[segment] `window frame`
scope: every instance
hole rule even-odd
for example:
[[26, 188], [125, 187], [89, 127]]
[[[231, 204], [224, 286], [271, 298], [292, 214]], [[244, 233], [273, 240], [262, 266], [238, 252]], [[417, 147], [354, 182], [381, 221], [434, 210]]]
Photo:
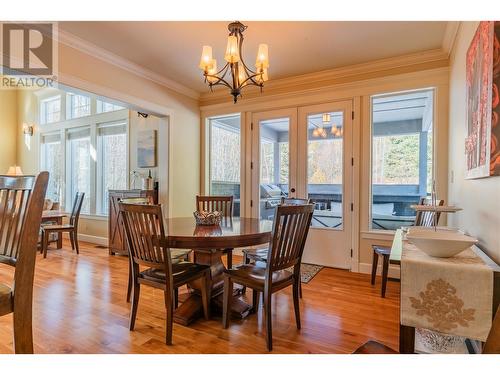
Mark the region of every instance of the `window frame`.
[[[120, 123], [125, 125], [126, 147], [126, 173], [127, 177], [126, 186], [127, 190], [130, 186], [130, 141], [129, 126], [130, 111], [126, 108], [114, 111], [99, 113], [96, 112], [96, 97], [89, 95], [91, 115], [72, 119], [66, 117], [68, 109], [68, 105], [65, 102], [68, 92], [61, 92], [60, 94], [43, 97], [39, 97], [39, 103], [48, 98], [57, 96], [61, 96], [61, 121], [47, 124], [43, 124], [40, 128], [38, 139], [39, 153], [39, 167], [41, 171], [45, 166], [43, 140], [43, 136], [60, 132], [61, 145], [62, 149], [64, 165], [60, 166], [63, 172], [62, 182], [63, 186], [63, 191], [60, 204], [64, 211], [71, 212], [73, 198], [71, 190], [71, 175], [70, 171], [71, 165], [71, 150], [68, 144], [69, 132], [73, 129], [87, 127], [90, 129], [90, 150], [91, 154], [90, 167], [90, 203], [89, 212], [81, 215], [82, 217], [97, 218], [106, 218], [108, 214], [102, 214], [98, 206], [98, 196], [103, 185], [98, 182], [102, 180], [102, 169], [99, 168], [100, 154], [98, 142], [98, 128], [103, 124], [107, 124]], [[95, 160], [93, 160], [92, 153], [95, 153]]]
[[[48, 125], [57, 123], [63, 121], [63, 94], [55, 94], [57, 95], [52, 95], [39, 99], [39, 119], [41, 125]], [[56, 101], [57, 99], [59, 102], [59, 121], [55, 121], [47, 122], [47, 115], [46, 104], [49, 102]], [[52, 112], [55, 113], [57, 112]]]
[[[98, 156], [97, 161], [96, 199], [96, 204], [95, 209], [96, 215], [103, 216], [109, 216], [109, 210], [107, 213], [103, 210], [105, 202], [104, 197], [105, 197], [104, 180], [104, 157], [99, 158]], [[126, 131], [123, 133], [118, 133], [125, 135], [126, 148], [128, 149], [128, 121], [114, 121], [112, 122], [101, 123], [97, 125], [97, 146], [96, 150], [98, 155], [104, 155], [104, 145], [103, 138], [107, 135], [99, 135], [99, 129], [102, 128], [124, 126]], [[129, 186], [129, 159], [127, 156], [126, 161], [126, 173], [127, 177], [125, 187], [126, 190]], [[106, 114], [111, 112], [102, 112]]]
[[[91, 96], [82, 94], [71, 93], [67, 92], [69, 93], [66, 93], [66, 119], [68, 120], [72, 120], [87, 117], [92, 115], [93, 114], [92, 107], [92, 100]], [[75, 116], [73, 111], [77, 108], [82, 108], [87, 107], [87, 105], [83, 106], [74, 106], [74, 101], [76, 97], [81, 97], [88, 98], [88, 114], [80, 116]]]
[[[371, 238], [370, 233], [374, 236], [373, 238], [378, 239], [377, 235], [395, 234], [395, 229], [385, 229], [375, 228], [372, 226], [373, 208], [373, 126], [373, 99], [387, 97], [416, 93], [421, 93], [432, 92], [432, 100], [431, 98], [432, 110], [431, 116], [432, 120], [432, 153], [432, 164], [430, 178], [435, 181], [439, 180], [436, 174], [436, 150], [437, 126], [438, 106], [437, 102], [438, 90], [437, 86], [431, 86], [412, 89], [387, 92], [373, 93], [366, 96], [368, 104], [368, 116], [369, 120], [367, 137], [368, 141], [368, 163], [367, 168], [369, 185], [368, 189], [367, 212], [368, 214], [366, 231], [360, 231], [369, 234], [364, 238]], [[427, 167], [428, 161], [425, 162]]]

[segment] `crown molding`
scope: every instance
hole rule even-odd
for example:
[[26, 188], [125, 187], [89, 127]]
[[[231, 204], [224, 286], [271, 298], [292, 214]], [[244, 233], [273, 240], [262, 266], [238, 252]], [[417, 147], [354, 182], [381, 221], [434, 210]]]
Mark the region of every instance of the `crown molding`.
[[108, 63], [148, 80], [152, 81], [178, 93], [189, 97], [198, 100], [200, 96], [198, 92], [164, 76], [143, 67], [109, 51], [59, 28], [58, 37], [59, 44], [60, 43]]
[[[265, 96], [294, 91], [305, 91], [319, 87], [331, 86], [339, 83], [352, 82], [387, 75], [394, 75], [399, 73], [443, 67], [447, 67], [449, 64], [448, 54], [441, 49], [434, 49], [405, 55], [342, 67], [285, 78], [268, 81], [264, 87], [264, 94]], [[200, 95], [200, 105], [203, 107], [208, 105], [226, 102], [230, 100], [227, 90], [223, 89], [219, 89], [212, 92], [207, 92]], [[244, 98], [252, 98], [260, 95], [259, 90], [249, 87], [246, 92], [243, 92]]]
[[459, 21], [448, 21], [442, 43], [442, 50], [449, 56], [450, 56], [454, 46], [457, 37], [461, 22]]

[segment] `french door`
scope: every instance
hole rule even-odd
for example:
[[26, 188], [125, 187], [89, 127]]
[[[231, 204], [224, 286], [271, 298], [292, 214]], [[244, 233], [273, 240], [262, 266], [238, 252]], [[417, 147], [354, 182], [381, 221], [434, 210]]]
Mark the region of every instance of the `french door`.
[[310, 106], [296, 107], [272, 111], [252, 113], [251, 130], [251, 212], [253, 217], [272, 219], [275, 206], [281, 197], [309, 198], [316, 204], [303, 258], [304, 262], [345, 269], [350, 268], [352, 235], [352, 116], [352, 101], [343, 101]]

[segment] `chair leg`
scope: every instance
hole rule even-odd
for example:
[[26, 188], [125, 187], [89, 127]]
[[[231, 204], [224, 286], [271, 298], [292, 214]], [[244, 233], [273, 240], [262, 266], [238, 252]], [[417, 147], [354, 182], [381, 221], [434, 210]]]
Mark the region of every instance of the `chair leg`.
[[232, 279], [228, 276], [224, 274], [224, 281], [223, 304], [223, 315], [222, 320], [224, 329], [228, 328], [229, 324], [230, 314], [231, 301], [232, 297], [233, 285]]
[[78, 253], [79, 255], [79, 248], [78, 239], [78, 235], [76, 231], [72, 233], [74, 233], [74, 241], [77, 255]]
[[300, 289], [300, 284], [301, 286], [300, 279], [298, 281], [294, 282], [293, 287], [293, 301], [294, 305], [295, 317], [297, 329], [301, 330], [300, 313], [299, 299]]
[[[70, 231], [69, 234], [70, 241], [72, 250], [75, 250], [75, 243], [73, 233], [74, 235], [74, 233]], [[61, 235], [60, 233], [57, 235]]]
[[177, 309], [178, 307], [178, 297], [179, 293], [178, 288], [174, 288], [174, 309]]
[[[247, 255], [246, 251], [244, 251], [243, 254], [243, 263], [245, 264], [249, 264], [250, 262], [250, 260]], [[244, 285], [241, 290], [241, 294], [243, 295], [246, 294], [246, 286]], [[254, 310], [257, 311], [257, 309]], [[253, 306], [255, 306], [254, 304]]]
[[171, 288], [167, 288], [164, 292], [165, 305], [166, 313], [166, 344], [168, 345], [172, 345], [173, 327], [173, 311], [174, 313], [173, 304], [173, 295]]
[[389, 258], [388, 254], [387, 256], [383, 256], [383, 263], [382, 282], [382, 286], [381, 295], [384, 299], [386, 292], [386, 288], [388, 276]]
[[43, 247], [45, 232], [42, 228], [41, 234], [40, 249], [40, 254], [43, 254]]
[[374, 285], [375, 283], [376, 274], [378, 265], [378, 252], [377, 254], [374, 250], [373, 255], [372, 265], [371, 280], [371, 284]]
[[14, 307], [13, 320], [14, 350], [15, 354], [34, 354], [33, 343], [32, 324], [32, 320], [31, 305], [28, 310], [27, 308], [26, 311], [22, 311], [16, 312]]
[[210, 319], [210, 301], [211, 291], [210, 274], [207, 270], [206, 274], [202, 278], [202, 291], [201, 289], [202, 298], [203, 310], [205, 319], [208, 320]]
[[47, 232], [44, 231], [42, 247], [43, 253], [43, 258], [46, 258], [47, 256], [48, 241], [50, 234], [51, 233]]
[[130, 302], [130, 300], [132, 289], [133, 284], [132, 271], [130, 267], [129, 268], [128, 277], [127, 294], [126, 298], [126, 302]]
[[135, 326], [135, 322], [137, 313], [138, 304], [140, 292], [140, 284], [136, 282], [136, 280], [133, 281], [132, 298], [130, 317], [129, 326], [130, 331], [133, 331]]
[[266, 339], [267, 347], [268, 351], [272, 351], [272, 318], [271, 299], [271, 295], [270, 291], [266, 290], [264, 292], [264, 308], [266, 327]]
[[260, 292], [257, 290], [253, 289], [252, 294], [252, 306], [255, 313], [257, 313], [259, 308], [260, 296]]
[[226, 249], [227, 255], [227, 268], [230, 269], [231, 269], [233, 264], [232, 249]]

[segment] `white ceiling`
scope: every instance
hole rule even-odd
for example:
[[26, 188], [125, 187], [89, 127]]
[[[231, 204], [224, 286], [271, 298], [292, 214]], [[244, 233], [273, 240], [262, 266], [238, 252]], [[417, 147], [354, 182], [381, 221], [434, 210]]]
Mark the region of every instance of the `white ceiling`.
[[[343, 22], [334, 21], [330, 22], [242, 22], [249, 26], [246, 30], [243, 55], [249, 66], [253, 66], [257, 49], [259, 43], [267, 43], [269, 47], [270, 66], [269, 71], [270, 79], [282, 78], [422, 51], [441, 48], [445, 34], [447, 22]], [[198, 66], [202, 45], [211, 45], [220, 65], [223, 60], [227, 35], [227, 22], [146, 22], [126, 21], [105, 22], [60, 22], [59, 27], [62, 32], [68, 33], [164, 77], [177, 82], [200, 93], [208, 90]]]

